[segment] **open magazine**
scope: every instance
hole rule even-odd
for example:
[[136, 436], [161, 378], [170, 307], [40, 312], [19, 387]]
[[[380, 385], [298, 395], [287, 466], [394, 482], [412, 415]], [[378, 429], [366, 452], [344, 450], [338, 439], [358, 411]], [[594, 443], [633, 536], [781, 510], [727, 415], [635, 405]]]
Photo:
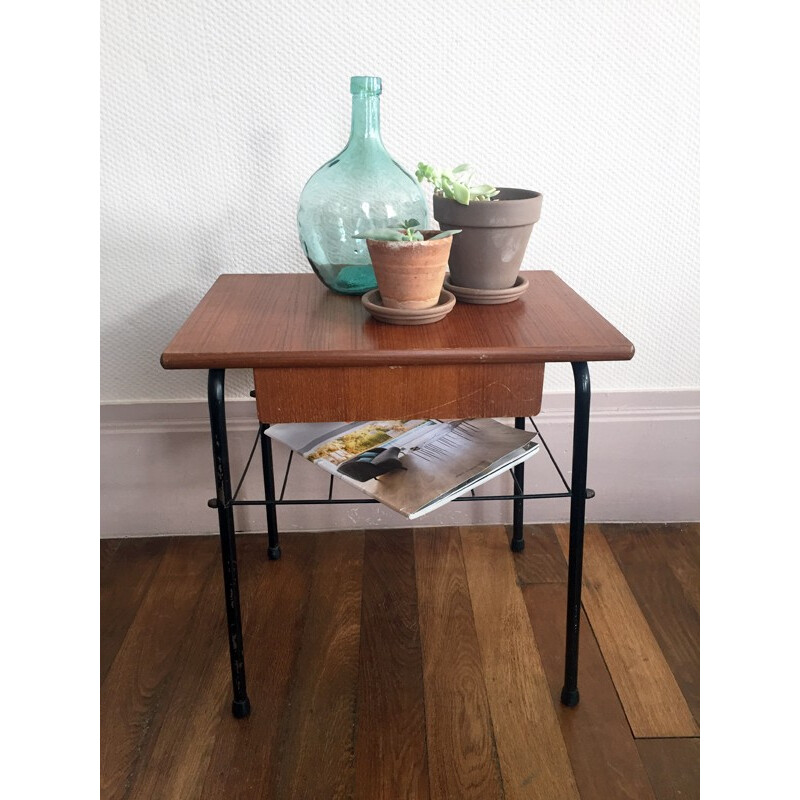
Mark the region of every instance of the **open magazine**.
[[538, 450], [534, 432], [519, 430], [492, 419], [467, 419], [444, 421], [429, 420], [385, 420], [349, 423], [276, 424], [266, 429], [266, 434], [297, 452], [323, 469], [410, 519], [415, 519], [470, 491], [505, 469], [525, 461]]

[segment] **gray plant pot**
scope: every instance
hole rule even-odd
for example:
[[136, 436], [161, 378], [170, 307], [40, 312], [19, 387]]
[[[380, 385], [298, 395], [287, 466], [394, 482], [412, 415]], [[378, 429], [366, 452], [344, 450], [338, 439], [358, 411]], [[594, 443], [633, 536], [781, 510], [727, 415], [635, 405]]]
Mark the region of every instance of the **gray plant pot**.
[[505, 289], [514, 286], [533, 226], [540, 218], [542, 199], [541, 193], [529, 190], [499, 187], [499, 193], [496, 199], [489, 201], [472, 201], [468, 206], [434, 195], [433, 200], [434, 217], [442, 230], [461, 229], [462, 233], [454, 236], [449, 259], [450, 283], [460, 287], [480, 289]]

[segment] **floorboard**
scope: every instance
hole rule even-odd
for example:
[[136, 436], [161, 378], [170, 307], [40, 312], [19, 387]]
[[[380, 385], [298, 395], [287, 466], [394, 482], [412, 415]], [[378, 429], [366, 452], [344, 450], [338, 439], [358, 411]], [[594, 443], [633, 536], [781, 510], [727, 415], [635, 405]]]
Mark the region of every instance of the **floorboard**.
[[168, 543], [165, 538], [145, 538], [141, 539], [114, 539], [101, 541], [100, 620], [101, 655], [100, 662], [100, 679], [102, 684], [136, 614]]
[[[238, 536], [238, 550], [247, 684], [253, 710], [246, 720], [236, 720], [230, 712], [229, 661], [226, 666], [225, 695], [218, 703], [222, 713], [204, 782], [198, 796], [205, 799], [266, 796], [277, 760], [280, 729], [279, 722], [284, 716], [304, 630], [317, 542], [316, 533], [289, 533], [282, 536], [282, 547], [291, 555], [274, 562], [266, 559], [266, 537], [262, 535]], [[224, 629], [218, 633], [227, 655], [227, 645]]]
[[503, 788], [481, 658], [458, 528], [415, 529], [415, 548], [422, 648], [429, 772], [431, 793], [434, 798], [474, 798], [484, 800], [503, 797]]
[[[567, 563], [561, 550], [552, 525], [525, 525], [523, 528], [525, 544], [523, 551], [514, 555], [514, 564], [520, 585], [547, 583], [564, 583], [567, 578]], [[507, 537], [510, 544], [513, 530], [512, 526], [507, 526]]]
[[642, 612], [650, 627], [696, 721], [700, 720], [700, 625], [699, 614], [676, 574], [670, 567], [669, 550], [679, 550], [675, 543], [669, 542], [656, 547], [652, 540], [662, 541], [665, 537], [645, 530], [645, 535], [634, 537], [639, 542], [647, 541], [646, 545], [641, 547], [635, 558], [630, 557], [636, 548], [621, 547], [627, 537], [607, 533], [607, 526], [601, 526], [600, 530], [606, 537]]
[[[621, 700], [634, 735], [638, 738], [652, 738], [695, 736], [699, 733], [697, 725], [665, 658], [608, 544], [596, 525], [586, 525], [585, 537], [582, 602]], [[568, 550], [568, 526], [558, 525], [557, 535], [565, 556]]]
[[159, 728], [153, 729], [146, 759], [142, 760], [129, 796], [130, 800], [146, 800], [161, 798], [199, 797], [221, 719], [227, 712], [229, 661], [225, 631], [224, 592], [221, 571], [213, 567], [209, 578], [202, 587], [189, 628], [181, 641], [174, 668], [176, 678], [170, 694], [164, 697], [165, 712]]
[[683, 739], [645, 739], [637, 741], [637, 746], [647, 769], [657, 800], [700, 800], [700, 740], [695, 738]]
[[279, 737], [280, 752], [275, 769], [275, 778], [266, 796], [302, 800], [313, 798], [350, 798], [354, 792], [356, 698], [357, 692], [364, 534], [360, 531], [318, 533], [305, 628], [293, 677], [293, 684]]
[[577, 788], [520, 588], [516, 585], [514, 562], [505, 531], [500, 525], [462, 528], [461, 541], [470, 595], [506, 799], [578, 800]]
[[601, 529], [623, 570], [635, 564], [651, 565], [660, 563], [673, 573], [681, 586], [687, 601], [696, 612], [700, 612], [700, 556], [699, 525], [695, 523], [673, 523], [640, 525], [602, 524]]
[[550, 694], [560, 725], [582, 800], [655, 800], [651, 787], [623, 709], [585, 614], [581, 618], [579, 675], [580, 703], [574, 709], [560, 705], [560, 695], [564, 680], [564, 669], [566, 585], [543, 584], [523, 587], [524, 597], [549, 684]]
[[569, 710], [559, 703], [563, 677], [566, 559], [564, 526], [526, 525], [526, 551], [512, 555], [506, 525], [283, 534], [281, 560], [267, 560], [265, 535], [238, 535], [237, 546], [250, 717], [239, 721], [231, 715], [230, 671], [218, 537], [178, 537], [100, 542], [101, 655], [101, 799], [132, 800], [336, 798], [446, 800], [579, 797], [583, 800], [684, 800], [699, 797], [699, 530], [698, 526], [588, 525], [579, 669], [580, 705]]
[[[175, 539], [170, 542], [101, 688], [100, 698], [101, 768], [101, 795], [109, 800], [128, 797], [140, 771], [146, 768], [157, 734], [166, 717], [166, 711], [180, 668], [178, 657], [184, 638], [192, 628], [195, 609], [216, 560], [216, 542], [206, 538], [189, 543]], [[187, 552], [192, 552], [192, 558], [184, 557]]]
[[383, 530], [366, 533], [363, 574], [358, 712], [356, 743], [356, 797], [365, 800], [404, 798], [411, 800], [427, 800], [430, 796], [428, 773], [422, 658], [412, 531], [406, 530], [387, 535]]

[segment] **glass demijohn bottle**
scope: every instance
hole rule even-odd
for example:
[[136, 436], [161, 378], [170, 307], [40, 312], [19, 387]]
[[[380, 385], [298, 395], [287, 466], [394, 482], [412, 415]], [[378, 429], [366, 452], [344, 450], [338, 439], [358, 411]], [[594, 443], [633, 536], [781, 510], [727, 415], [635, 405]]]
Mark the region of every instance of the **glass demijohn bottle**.
[[313, 270], [328, 288], [342, 294], [363, 294], [377, 286], [365, 240], [352, 238], [357, 234], [376, 228], [399, 227], [404, 220], [415, 218], [423, 229], [428, 227], [428, 211], [425, 196], [417, 180], [392, 159], [382, 143], [380, 132], [380, 106], [381, 78], [357, 76], [351, 78], [352, 112], [350, 137], [345, 148], [313, 174], [301, 192], [297, 217], [300, 242]]

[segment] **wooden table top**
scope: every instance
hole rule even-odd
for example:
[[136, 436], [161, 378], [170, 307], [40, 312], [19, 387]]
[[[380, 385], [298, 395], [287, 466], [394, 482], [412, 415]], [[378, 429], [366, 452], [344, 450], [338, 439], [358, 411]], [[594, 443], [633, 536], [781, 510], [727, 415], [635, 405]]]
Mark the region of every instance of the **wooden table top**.
[[523, 272], [531, 284], [519, 300], [503, 305], [475, 305], [460, 303], [440, 322], [419, 326], [398, 326], [375, 321], [363, 307], [358, 296], [339, 295], [327, 290], [313, 274], [226, 274], [219, 277], [160, 356], [164, 369], [186, 369], [443, 364], [630, 360], [635, 352], [632, 343], [550, 270]]

